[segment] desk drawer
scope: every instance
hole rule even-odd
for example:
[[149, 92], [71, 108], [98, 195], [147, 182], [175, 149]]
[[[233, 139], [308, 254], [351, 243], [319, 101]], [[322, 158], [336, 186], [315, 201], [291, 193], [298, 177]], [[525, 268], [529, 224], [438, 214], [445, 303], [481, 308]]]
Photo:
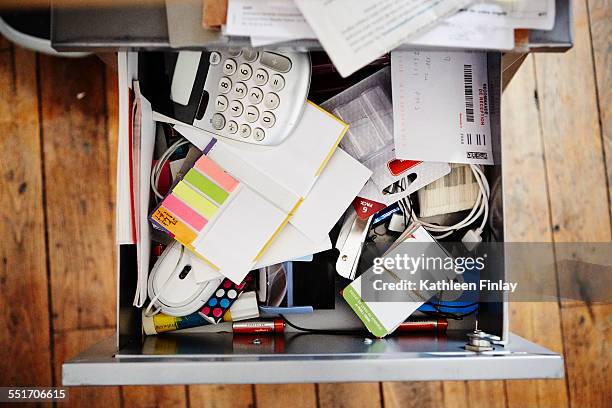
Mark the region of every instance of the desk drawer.
[[[134, 245], [120, 245], [118, 252], [118, 319], [117, 336], [105, 340], [63, 365], [63, 385], [246, 383], [442, 380], [552, 378], [563, 377], [563, 359], [559, 355], [508, 332], [507, 303], [482, 303], [479, 312], [479, 328], [503, 338], [505, 344], [496, 346], [493, 351], [480, 354], [465, 351], [466, 334], [474, 329], [474, 316], [453, 324], [446, 336], [394, 336], [376, 340], [364, 335], [346, 335], [287, 333], [283, 336], [251, 338], [224, 333], [181, 333], [144, 337], [141, 332], [140, 311], [131, 305], [136, 285], [136, 249]], [[500, 147], [501, 123], [499, 106], [502, 86], [501, 54], [489, 53], [492, 140]], [[502, 158], [498, 148], [494, 153], [497, 165], [487, 167], [487, 175], [490, 185], [499, 184], [497, 204], [503, 207]], [[356, 318], [340, 298], [334, 313], [341, 318]], [[498, 279], [505, 275], [504, 267], [489, 272]], [[503, 232], [503, 216], [496, 220], [498, 230]]]

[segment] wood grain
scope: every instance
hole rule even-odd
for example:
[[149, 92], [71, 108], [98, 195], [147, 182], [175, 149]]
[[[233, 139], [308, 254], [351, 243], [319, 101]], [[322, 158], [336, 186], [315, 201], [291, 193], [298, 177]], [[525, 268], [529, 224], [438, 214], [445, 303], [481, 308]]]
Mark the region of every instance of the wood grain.
[[[553, 230], [553, 241], [558, 242], [610, 242], [611, 238], [609, 202], [597, 104], [590, 38], [589, 23], [585, 1], [573, 1], [575, 25], [573, 49], [565, 55], [544, 55], [536, 57], [536, 72], [540, 98], [543, 136]], [[597, 344], [605, 344], [609, 324], [594, 306], [573, 301], [571, 304], [562, 304], [561, 314], [570, 404], [576, 407], [588, 407], [607, 406], [611, 397], [609, 383], [609, 360], [597, 352]], [[600, 306], [609, 312], [609, 306]]]
[[318, 385], [318, 407], [323, 408], [340, 408], [381, 407], [380, 383], [324, 383]]
[[[545, 162], [543, 148], [540, 115], [533, 57], [531, 55], [506, 90], [502, 98], [503, 172], [505, 191], [504, 201], [505, 209], [506, 241], [522, 243], [531, 242], [549, 242], [552, 238]], [[563, 351], [560, 311], [557, 302], [512, 302], [510, 306], [510, 330], [517, 334], [560, 353]], [[507, 381], [506, 386], [508, 407], [541, 406], [550, 403], [557, 407], [566, 406], [567, 395], [565, 378], [558, 380], [545, 380]], [[542, 246], [537, 255], [552, 264], [554, 257], [553, 250]], [[549, 273], [548, 279], [553, 285], [556, 281], [555, 273]], [[512, 275], [512, 270], [506, 272]]]
[[612, 17], [611, 13], [612, 5], [609, 0], [589, 0], [588, 5], [592, 50], [594, 59], [595, 75], [596, 80], [602, 139], [606, 161], [609, 200], [612, 202], [612, 189], [609, 188], [612, 184], [612, 92], [609, 91], [612, 89], [612, 54], [610, 51], [612, 48]]
[[56, 332], [70, 329], [114, 327], [115, 321], [115, 263], [110, 255], [113, 251], [113, 221], [110, 204], [108, 151], [105, 122], [106, 110], [105, 105], [104, 68], [101, 62], [93, 57], [75, 60], [41, 57], [41, 103], [46, 189], [46, 211], [47, 215], [49, 256], [53, 302], [53, 327]]
[[6, 369], [0, 370], [0, 385], [52, 385], [52, 379], [49, 318], [43, 202], [43, 185], [41, 167], [42, 155], [40, 147], [36, 57], [34, 53], [13, 46], [0, 37], [0, 88], [2, 92], [0, 103], [0, 183], [0, 233], [2, 240], [0, 247], [0, 307], [3, 317], [0, 321], [0, 360]]
[[254, 386], [250, 385], [195, 385], [188, 386], [189, 400], [190, 407], [223, 408], [251, 408], [255, 406], [254, 401]]
[[[72, 358], [81, 352], [94, 345], [101, 340], [114, 334], [114, 329], [82, 329], [66, 331], [54, 334], [55, 356], [55, 378], [56, 384], [61, 384], [61, 366], [63, 362]], [[61, 407], [113, 408], [121, 406], [119, 387], [69, 387], [69, 397], [67, 403], [62, 403]]]
[[442, 382], [385, 382], [383, 385], [383, 395], [384, 407], [402, 408], [415, 407], [413, 408], [428, 407], [438, 407], [443, 405], [444, 399], [442, 387]]
[[169, 407], [187, 406], [186, 386], [123, 386], [121, 391], [123, 406], [133, 408], [151, 408], [158, 407], [160, 408]]
[[277, 408], [284, 408], [288, 407], [297, 408], [313, 408], [317, 406], [317, 401], [315, 384], [264, 384], [255, 386], [256, 407]]

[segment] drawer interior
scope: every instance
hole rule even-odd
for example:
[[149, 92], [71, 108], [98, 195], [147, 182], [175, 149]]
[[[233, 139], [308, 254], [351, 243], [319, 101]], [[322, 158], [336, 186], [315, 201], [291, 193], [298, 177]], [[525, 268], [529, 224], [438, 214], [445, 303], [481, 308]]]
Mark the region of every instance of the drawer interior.
[[[325, 334], [300, 332], [287, 327], [284, 335], [269, 336], [233, 335], [229, 333], [201, 332], [189, 329], [177, 332], [146, 336], [142, 332], [141, 310], [132, 306], [137, 279], [136, 245], [118, 245], [118, 297], [117, 358], [142, 358], [212, 356], [235, 357], [256, 355], [282, 359], [288, 356], [321, 355], [335, 356], [339, 358], [343, 355], [368, 355], [372, 353], [391, 356], [395, 353], [451, 352], [461, 351], [467, 339], [466, 334], [474, 329], [477, 317], [479, 328], [488, 333], [508, 338], [506, 305], [502, 302], [484, 302], [479, 305], [478, 316], [470, 315], [461, 320], [449, 320], [448, 332], [443, 335], [426, 335], [413, 333], [402, 335], [392, 335], [377, 343], [375, 348], [367, 339], [372, 337], [365, 331], [361, 334]], [[503, 241], [503, 206], [500, 105], [501, 99], [501, 53], [488, 53], [488, 66], [490, 90], [490, 118], [495, 166], [485, 166], [486, 176], [493, 191], [490, 202], [492, 218], [486, 227], [496, 231], [485, 235], [492, 240]], [[297, 326], [314, 328], [329, 327], [339, 324], [343, 327], [362, 327], [361, 322], [338, 293], [335, 300], [335, 310], [318, 310], [312, 314], [291, 316], [290, 320]], [[340, 80], [317, 83], [314, 73], [310, 98], [319, 103], [345, 85]], [[498, 268], [487, 268], [483, 279], [499, 280], [504, 277], [503, 261]], [[366, 76], [380, 69], [384, 62], [378, 62], [358, 74]], [[336, 294], [348, 283], [337, 281]], [[325, 56], [313, 51], [312, 56], [313, 62]]]

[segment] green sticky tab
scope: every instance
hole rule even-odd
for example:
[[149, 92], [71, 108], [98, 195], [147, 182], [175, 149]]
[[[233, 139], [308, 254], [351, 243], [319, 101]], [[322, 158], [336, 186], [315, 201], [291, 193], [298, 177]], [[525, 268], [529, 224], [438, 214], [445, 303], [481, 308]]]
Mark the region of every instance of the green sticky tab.
[[209, 179], [196, 170], [192, 169], [184, 176], [184, 181], [186, 181], [191, 185], [199, 190], [204, 194], [220, 205], [226, 200], [229, 194], [228, 192], [224, 190]]
[[218, 207], [187, 184], [181, 181], [173, 188], [172, 193], [182, 201], [209, 221], [217, 212]]
[[362, 321], [370, 333], [377, 337], [382, 338], [388, 334], [387, 330], [368, 306], [362, 299], [358, 292], [350, 285], [344, 289], [342, 294], [344, 298], [357, 315]]

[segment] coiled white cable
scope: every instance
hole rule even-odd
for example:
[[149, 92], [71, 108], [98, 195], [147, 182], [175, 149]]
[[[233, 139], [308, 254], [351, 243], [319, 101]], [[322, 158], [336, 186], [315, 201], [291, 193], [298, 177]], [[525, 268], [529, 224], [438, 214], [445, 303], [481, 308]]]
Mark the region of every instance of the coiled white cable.
[[470, 168], [479, 186], [480, 192], [475, 203], [470, 212], [463, 220], [453, 225], [447, 226], [443, 226], [429, 223], [419, 220], [411, 205], [410, 200], [406, 197], [398, 202], [405, 214], [410, 213], [412, 218], [430, 232], [434, 238], [439, 239], [447, 237], [459, 229], [466, 227], [474, 223], [482, 216], [482, 220], [480, 226], [474, 231], [479, 237], [482, 232], [487, 222], [489, 211], [489, 206], [490, 190], [488, 182], [484, 173], [479, 166], [470, 164]]
[[158, 199], [162, 199], [165, 197], [158, 191], [157, 187], [159, 180], [160, 175], [164, 165], [174, 153], [177, 150], [181, 147], [190, 143], [187, 139], [181, 138], [175, 142], [163, 153], [159, 159], [152, 168], [150, 180], [151, 188], [155, 195]]

